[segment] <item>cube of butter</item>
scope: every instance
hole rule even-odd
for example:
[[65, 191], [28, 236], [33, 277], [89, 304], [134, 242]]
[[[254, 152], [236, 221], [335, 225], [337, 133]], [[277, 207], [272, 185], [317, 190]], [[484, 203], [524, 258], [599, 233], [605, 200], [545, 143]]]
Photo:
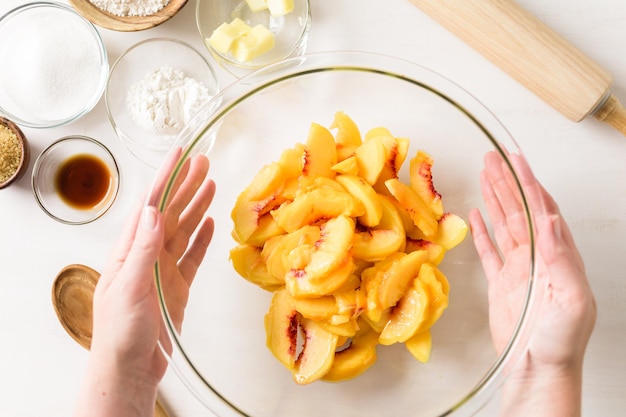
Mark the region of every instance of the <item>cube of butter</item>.
[[267, 6], [269, 10], [271, 15], [276, 16], [282, 16], [292, 12], [294, 9], [294, 0], [267, 0]]
[[246, 0], [246, 2], [249, 8], [252, 12], [256, 12], [267, 9], [268, 7], [267, 0]]
[[231, 23], [223, 23], [217, 28], [213, 32], [210, 38], [206, 39], [211, 47], [220, 53], [225, 54], [229, 52], [233, 45], [236, 39], [249, 31], [252, 28], [239, 18], [235, 18]]
[[275, 39], [273, 33], [263, 25], [259, 24], [250, 29], [250, 30], [236, 39], [232, 47], [232, 54], [235, 59], [240, 62], [246, 62], [252, 60], [261, 55], [267, 52], [273, 48], [275, 44]]

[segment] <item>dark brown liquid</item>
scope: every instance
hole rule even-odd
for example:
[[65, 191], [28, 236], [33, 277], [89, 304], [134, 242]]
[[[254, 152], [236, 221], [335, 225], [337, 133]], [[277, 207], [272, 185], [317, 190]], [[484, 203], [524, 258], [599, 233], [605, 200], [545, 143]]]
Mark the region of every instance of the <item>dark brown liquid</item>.
[[84, 154], [72, 157], [63, 162], [56, 174], [55, 183], [56, 189], [62, 199], [71, 206], [81, 209], [91, 209], [100, 203], [106, 196], [110, 187], [111, 179], [111, 174], [106, 164], [98, 158], [91, 155]]

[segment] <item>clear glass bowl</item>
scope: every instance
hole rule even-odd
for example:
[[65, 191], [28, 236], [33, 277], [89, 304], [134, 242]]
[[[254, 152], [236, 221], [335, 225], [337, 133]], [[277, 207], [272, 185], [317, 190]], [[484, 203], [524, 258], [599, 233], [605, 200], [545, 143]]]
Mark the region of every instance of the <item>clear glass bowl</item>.
[[[196, 21], [199, 32], [208, 50], [219, 64], [234, 76], [240, 78], [255, 70], [291, 57], [302, 55], [306, 49], [311, 23], [310, 5], [308, 0], [294, 0], [294, 8], [292, 12], [283, 16], [272, 16], [267, 10], [253, 11], [248, 6], [246, 0], [198, 0], [196, 4]], [[275, 40], [275, 46], [269, 51], [252, 60], [245, 62], [239, 62], [229, 53], [223, 53], [213, 48], [206, 40], [211, 37], [214, 30], [224, 23], [230, 23], [234, 18], [239, 18], [250, 26], [262, 24], [274, 34]]]
[[0, 71], [0, 113], [22, 126], [38, 128], [48, 128], [67, 124], [80, 118], [92, 110], [102, 96], [108, 76], [109, 66], [106, 48], [96, 27], [69, 6], [52, 2], [34, 2], [15, 8], [0, 19], [0, 53], [5, 59]]
[[[185, 80], [191, 79], [204, 85], [207, 101], [218, 93], [219, 89], [216, 76], [212, 66], [203, 55], [187, 43], [171, 38], [152, 38], [137, 43], [126, 50], [112, 66], [106, 89], [105, 100], [108, 117], [115, 131], [123, 144], [137, 158], [153, 168], [159, 167], [167, 151], [178, 136], [178, 132], [160, 128], [157, 122], [150, 124], [149, 118], [143, 110], [138, 111], [142, 121], [148, 123], [144, 125], [134, 119], [127, 100], [129, 91], [145, 80], [149, 73], [164, 68], [169, 68], [175, 71], [181, 71]], [[146, 81], [144, 91], [139, 97], [156, 102], [159, 106], [147, 110], [157, 113], [165, 108], [165, 113], [171, 115], [171, 119], [182, 121], [187, 120], [187, 112], [198, 111], [203, 107], [197, 108], [181, 101], [189, 99], [194, 104], [194, 91], [188, 90], [179, 75], [174, 76], [170, 75], [175, 93], [165, 93], [169, 82], [164, 74], [160, 77], [166, 81]]]
[[[475, 414], [501, 385], [507, 369], [514, 364], [526, 346], [534, 274], [533, 247], [527, 252], [528, 268], [518, 272], [529, 278], [526, 298], [507, 348], [498, 356], [493, 346], [489, 329], [486, 277], [470, 237], [448, 253], [439, 267], [447, 276], [451, 286], [449, 307], [433, 328], [433, 353], [427, 365], [417, 362], [402, 345], [378, 346], [378, 362], [362, 376], [350, 381], [337, 383], [317, 382], [302, 387], [295, 384], [290, 373], [273, 357], [266, 345], [264, 322], [271, 294], [242, 279], [234, 270], [229, 260], [229, 251], [233, 246], [231, 212], [237, 197], [261, 167], [279, 158], [283, 150], [305, 142], [312, 121], [329, 127], [336, 111], [342, 110], [355, 121], [363, 133], [372, 127], [385, 126], [396, 136], [411, 138], [407, 160], [422, 148], [434, 158], [433, 177], [446, 209], [466, 218], [471, 208], [485, 209], [479, 180], [485, 154], [494, 150], [517, 178], [507, 159], [508, 153], [522, 153], [505, 128], [479, 101], [448, 79], [423, 67], [396, 58], [352, 52], [303, 55], [259, 71], [225, 89], [219, 96], [221, 102], [216, 111], [200, 116], [178, 140], [186, 149], [180, 162], [195, 154], [207, 154], [211, 161], [211, 174], [218, 188], [209, 214], [215, 218], [215, 236], [192, 286], [181, 332], [176, 331], [168, 315], [168, 295], [161, 286], [161, 271], [157, 268], [156, 279], [169, 338], [161, 343], [174, 346], [169, 362], [176, 372], [203, 404], [220, 416], [248, 416], [261, 417], [304, 416], [466, 416]], [[532, 218], [527, 212], [528, 234], [532, 241]], [[400, 173], [400, 179], [408, 179], [408, 161]], [[168, 197], [166, 191], [161, 200], [162, 210]], [[176, 169], [169, 179], [170, 186], [176, 179]]]
[[117, 197], [121, 183], [119, 167], [112, 153], [99, 141], [85, 136], [75, 135], [61, 138], [50, 145], [38, 156], [33, 166], [32, 179], [32, 187], [37, 202], [44, 212], [54, 219], [64, 224], [75, 225], [87, 224], [103, 216], [113, 204]]

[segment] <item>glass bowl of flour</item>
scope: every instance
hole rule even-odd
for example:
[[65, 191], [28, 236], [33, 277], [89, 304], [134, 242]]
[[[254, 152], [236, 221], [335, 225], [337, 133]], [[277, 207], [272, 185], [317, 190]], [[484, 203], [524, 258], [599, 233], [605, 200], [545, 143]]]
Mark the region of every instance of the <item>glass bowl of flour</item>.
[[76, 120], [91, 111], [101, 97], [105, 87], [109, 69], [109, 64], [105, 47], [96, 27], [66, 5], [50, 2], [34, 2], [15, 8], [0, 18], [0, 56], [4, 57], [0, 70], [0, 113], [22, 126], [40, 128], [60, 126]]
[[119, 138], [128, 150], [141, 161], [154, 168], [158, 167], [182, 130], [201, 109], [206, 110], [214, 96], [220, 91], [214, 69], [203, 55], [186, 43], [172, 38], [152, 38], [133, 45], [113, 64], [105, 94], [106, 109], [110, 121]]

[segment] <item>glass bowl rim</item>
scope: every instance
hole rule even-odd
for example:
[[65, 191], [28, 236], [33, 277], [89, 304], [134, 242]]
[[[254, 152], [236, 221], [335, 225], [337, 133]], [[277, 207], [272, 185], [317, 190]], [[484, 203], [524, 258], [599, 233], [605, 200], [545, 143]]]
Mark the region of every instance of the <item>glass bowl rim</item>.
[[[300, 33], [297, 38], [292, 44], [288, 50], [272, 62], [268, 63], [256, 64], [241, 62], [239, 62], [231, 58], [227, 55], [217, 51], [205, 41], [204, 44], [207, 49], [218, 62], [222, 60], [226, 62], [234, 67], [252, 71], [274, 65], [278, 63], [283, 62], [295, 52], [300, 46], [304, 37], [306, 37], [311, 27], [312, 22], [311, 11], [311, 0], [304, 0], [306, 7], [306, 21], [302, 24]], [[200, 25], [199, 16], [199, 12], [202, 2], [211, 0], [196, 0], [195, 19], [198, 32], [201, 37], [204, 38], [204, 32]], [[246, 77], [238, 76], [239, 80]]]
[[41, 129], [52, 128], [67, 125], [81, 118], [91, 111], [97, 104], [105, 91], [105, 87], [108, 81], [109, 69], [109, 63], [107, 50], [101, 35], [95, 25], [84, 17], [69, 5], [53, 1], [38, 1], [24, 4], [16, 7], [6, 13], [0, 17], [0, 27], [9, 19], [17, 16], [32, 9], [41, 8], [54, 8], [68, 12], [81, 21], [92, 34], [98, 45], [99, 56], [102, 64], [100, 70], [98, 86], [90, 100], [79, 112], [64, 119], [57, 120], [49, 123], [35, 123], [16, 116], [0, 106], [0, 114], [4, 114], [8, 118], [25, 127]]
[[159, 42], [177, 44], [198, 57], [206, 65], [213, 83], [214, 94], [210, 101], [212, 102], [221, 92], [221, 88], [219, 84], [217, 75], [214, 67], [206, 57], [197, 49], [190, 44], [177, 38], [162, 36], [142, 40], [135, 43], [126, 49], [115, 61], [111, 67], [109, 76], [106, 82], [104, 93], [105, 106], [107, 117], [117, 136], [127, 150], [143, 163], [149, 166], [149, 163], [145, 161], [131, 150], [126, 142], [127, 141], [136, 146], [141, 147], [145, 146], [134, 139], [122, 129], [115, 120], [110, 104], [110, 87], [112, 76], [123, 60], [131, 53], [137, 49], [148, 44], [153, 44]]
[[[236, 81], [221, 91], [214, 99], [219, 99], [218, 109], [210, 115], [208, 122], [203, 123], [203, 127], [185, 146], [165, 186], [157, 207], [163, 212], [175, 179], [187, 158], [191, 155], [193, 148], [204, 135], [240, 103], [252, 96], [270, 87], [304, 75], [329, 71], [359, 71], [394, 77], [427, 90], [445, 100], [470, 119], [483, 132], [506, 163], [514, 178], [522, 199], [530, 242], [528, 280], [523, 307], [512, 334], [505, 347], [490, 367], [469, 392], [438, 417], [453, 415], [458, 411], [471, 409], [477, 412], [503, 383], [505, 368], [515, 363], [515, 354], [520, 354], [527, 348], [529, 336], [534, 324], [533, 308], [536, 290], [535, 272], [536, 268], [534, 217], [529, 208], [528, 199], [522, 187], [516, 171], [502, 146], [480, 120], [456, 100], [439, 90], [398, 71], [380, 68], [379, 60], [390, 66], [397, 65], [435, 76], [437, 82], [442, 82], [465, 100], [469, 100], [480, 109], [483, 117], [489, 117], [508, 139], [517, 146], [516, 142], [502, 123], [482, 102], [454, 81], [426, 67], [404, 59], [384, 54], [359, 51], [334, 51], [303, 54], [262, 68]], [[230, 400], [220, 394], [194, 365], [184, 348], [179, 331], [175, 328], [169, 314], [160, 279], [159, 261], [155, 265], [155, 280], [162, 316], [169, 340], [167, 341], [185, 360], [184, 365], [192, 376], [200, 380], [217, 402], [212, 405], [226, 411], [231, 415], [255, 417], [241, 410]], [[200, 401], [204, 403], [201, 394], [196, 391], [180, 366], [160, 341], [160, 348], [177, 375]], [[376, 59], [375, 65], [357, 64], [340, 64], [332, 65], [315, 63], [309, 69], [297, 69], [308, 61], [328, 59], [344, 62], [351, 58]], [[479, 403], [476, 398], [482, 391], [491, 393]], [[287, 75], [274, 75], [277, 70], [287, 70]], [[227, 94], [236, 93], [236, 98], [226, 99]], [[211, 146], [205, 153], [210, 157]], [[183, 145], [179, 139], [177, 146]], [[243, 95], [238, 89], [244, 89]], [[220, 415], [215, 409], [210, 410]]]
[[[118, 197], [121, 186], [121, 173], [118, 161], [109, 149], [101, 142], [93, 138], [82, 135], [67, 135], [56, 140], [45, 148], [37, 157], [33, 166], [31, 178], [31, 184], [34, 196], [40, 208], [51, 218], [61, 223], [69, 225], [81, 225], [90, 223], [104, 216], [112, 206]], [[115, 188], [113, 191], [113, 195], [109, 202], [93, 217], [83, 220], [74, 221], [61, 218], [48, 210], [39, 194], [39, 189], [37, 182], [41, 165], [43, 161], [50, 151], [64, 143], [73, 140], [86, 141], [99, 147], [110, 157], [113, 164], [116, 181]]]

